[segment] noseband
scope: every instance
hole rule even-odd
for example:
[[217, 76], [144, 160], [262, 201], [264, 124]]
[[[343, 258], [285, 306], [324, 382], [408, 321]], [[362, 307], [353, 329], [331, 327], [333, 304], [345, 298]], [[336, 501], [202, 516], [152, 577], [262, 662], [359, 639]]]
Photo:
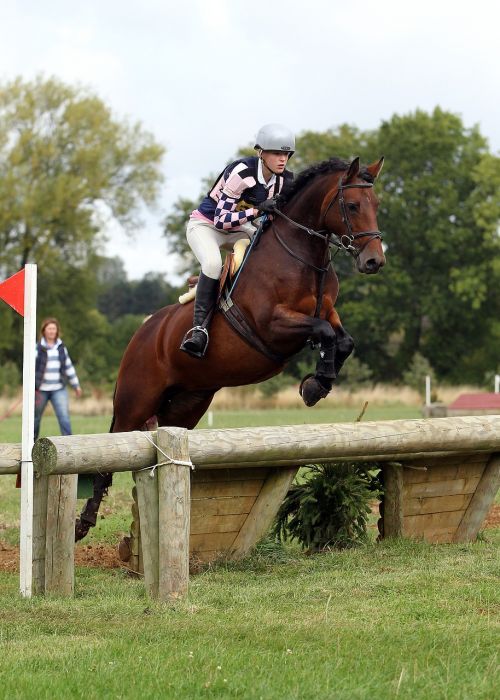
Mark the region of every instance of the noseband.
[[[325, 222], [327, 214], [337, 201], [338, 201], [343, 224], [347, 230], [346, 233], [340, 235], [332, 231], [321, 229], [318, 231], [305, 226], [291, 219], [278, 209], [273, 210], [273, 214], [277, 215], [310, 235], [323, 239], [328, 247], [333, 245], [340, 249], [344, 250], [356, 259], [372, 239], [377, 239], [382, 240], [382, 235], [379, 230], [369, 231], [353, 232], [352, 227], [344, 197], [344, 190], [354, 188], [372, 188], [374, 183], [347, 184], [343, 184], [341, 176], [338, 186], [337, 191], [328, 205], [322, 218], [322, 222]], [[313, 268], [320, 269], [295, 254], [284, 242], [275, 230], [275, 236], [284, 248], [293, 256]], [[361, 247], [357, 248], [353, 245], [354, 241], [364, 237], [368, 238]], [[331, 262], [329, 259], [327, 268]]]

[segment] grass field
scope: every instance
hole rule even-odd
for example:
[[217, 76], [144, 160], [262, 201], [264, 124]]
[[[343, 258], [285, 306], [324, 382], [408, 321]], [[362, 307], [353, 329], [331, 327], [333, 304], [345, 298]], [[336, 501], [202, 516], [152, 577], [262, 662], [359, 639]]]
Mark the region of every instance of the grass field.
[[[17, 596], [18, 574], [0, 571], [0, 698], [252, 698], [448, 698], [497, 698], [500, 678], [498, 665], [500, 596], [499, 577], [500, 530], [486, 530], [474, 544], [433, 546], [409, 541], [371, 542], [359, 549], [307, 557], [294, 545], [283, 547], [265, 541], [246, 562], [217, 565], [192, 578], [188, 599], [170, 604], [156, 604], [146, 599], [140, 580], [130, 579], [121, 569], [77, 568], [75, 598], [68, 600], [49, 597], [27, 601]], [[354, 420], [360, 410], [296, 410], [274, 412], [214, 413], [214, 427]], [[128, 510], [131, 479], [128, 474], [119, 474], [101, 519], [84, 547], [116, 542], [131, 520]], [[18, 497], [12, 476], [0, 480], [1, 539], [10, 547], [18, 537]], [[418, 410], [394, 406], [375, 409], [364, 420], [418, 416]], [[107, 431], [107, 418], [73, 418], [75, 432]], [[0, 424], [0, 442], [19, 440], [19, 426], [14, 418]], [[44, 425], [44, 434], [58, 433], [49, 417]]]

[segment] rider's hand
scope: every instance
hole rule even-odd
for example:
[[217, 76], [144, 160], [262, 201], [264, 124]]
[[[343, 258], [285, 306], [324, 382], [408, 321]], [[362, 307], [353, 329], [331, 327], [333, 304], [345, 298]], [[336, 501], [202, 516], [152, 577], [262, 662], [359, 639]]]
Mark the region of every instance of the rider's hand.
[[266, 200], [265, 200], [257, 205], [259, 211], [263, 213], [272, 214], [275, 210], [277, 205], [276, 198], [271, 198]]
[[82, 390], [81, 387], [76, 387], [75, 389], [75, 393], [77, 398], [81, 398], [82, 394]]

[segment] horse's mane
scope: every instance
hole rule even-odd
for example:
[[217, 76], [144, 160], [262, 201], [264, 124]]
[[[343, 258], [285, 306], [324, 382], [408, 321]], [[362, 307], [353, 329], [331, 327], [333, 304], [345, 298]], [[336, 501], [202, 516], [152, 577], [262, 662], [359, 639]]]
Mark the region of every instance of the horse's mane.
[[[279, 199], [280, 204], [286, 204], [299, 192], [314, 179], [320, 175], [345, 171], [349, 168], [350, 162], [341, 159], [336, 157], [332, 158], [313, 165], [301, 171], [286, 190], [280, 194]], [[375, 180], [365, 168], [361, 168], [359, 172], [359, 177], [372, 184]]]

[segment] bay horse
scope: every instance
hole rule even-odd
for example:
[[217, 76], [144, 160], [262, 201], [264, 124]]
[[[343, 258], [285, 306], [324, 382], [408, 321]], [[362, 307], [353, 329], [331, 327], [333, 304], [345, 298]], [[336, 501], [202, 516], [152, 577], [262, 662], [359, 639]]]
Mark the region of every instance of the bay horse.
[[[202, 359], [193, 358], [179, 349], [183, 336], [192, 325], [193, 303], [169, 305], [152, 315], [136, 332], [125, 351], [119, 370], [114, 399], [114, 411], [111, 433], [144, 429], [155, 415], [159, 426], [176, 426], [193, 429], [207, 410], [215, 394], [220, 388], [258, 383], [280, 373], [289, 359], [303, 348], [308, 341], [321, 349], [314, 373], [302, 381], [300, 392], [306, 406], [312, 406], [328, 394], [344, 362], [353, 350], [353, 340], [344, 328], [334, 307], [339, 289], [338, 278], [331, 264], [330, 246], [334, 245], [353, 255], [360, 273], [374, 274], [386, 263], [376, 217], [378, 202], [372, 186], [383, 165], [383, 158], [361, 169], [359, 157], [350, 162], [334, 158], [304, 170], [283, 196], [266, 229], [251, 244], [241, 274], [226, 304], [232, 315], [218, 309], [212, 319], [208, 351]], [[81, 539], [95, 523], [99, 505], [111, 481], [111, 475], [103, 474], [94, 478], [94, 495], [87, 503], [76, 525], [76, 539]]]

